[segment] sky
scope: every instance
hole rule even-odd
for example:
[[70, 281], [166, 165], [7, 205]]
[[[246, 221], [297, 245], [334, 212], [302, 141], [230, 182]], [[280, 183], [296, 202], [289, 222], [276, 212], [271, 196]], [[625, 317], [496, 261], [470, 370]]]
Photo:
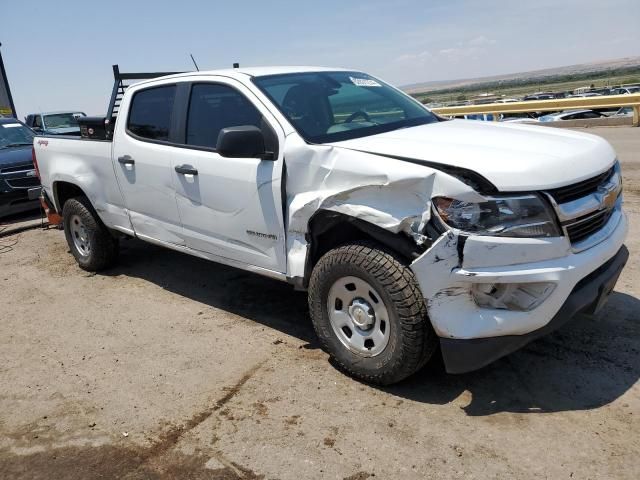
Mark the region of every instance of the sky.
[[298, 0], [245, 1], [239, 0], [127, 0], [88, 1], [0, 0], [0, 40], [2, 53], [19, 117], [36, 111], [81, 110], [93, 116], [105, 113], [113, 81], [111, 65], [118, 63], [122, 71], [184, 71], [194, 69], [189, 56], [192, 52], [201, 70], [230, 67], [235, 61], [244, 66], [273, 65], [318, 65], [351, 68], [365, 71], [398, 86], [429, 81], [488, 76], [640, 55], [640, 0], [386, 0], [305, 2]]

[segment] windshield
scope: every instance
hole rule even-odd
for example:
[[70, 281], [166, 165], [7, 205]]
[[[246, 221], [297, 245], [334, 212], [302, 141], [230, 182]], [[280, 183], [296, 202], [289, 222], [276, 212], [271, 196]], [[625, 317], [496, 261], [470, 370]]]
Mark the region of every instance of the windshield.
[[268, 76], [253, 78], [254, 82], [274, 103], [306, 140], [313, 143], [323, 143], [346, 140], [439, 121], [437, 117], [416, 101], [386, 84], [368, 75], [357, 72], [312, 72]]
[[63, 128], [67, 128], [78, 127], [78, 118], [85, 115], [81, 113], [62, 113], [60, 114], [52, 114], [44, 116], [44, 124], [47, 129]]
[[19, 123], [15, 122], [16, 123], [0, 123], [0, 149], [15, 147], [23, 145], [32, 145], [34, 135], [31, 130]]

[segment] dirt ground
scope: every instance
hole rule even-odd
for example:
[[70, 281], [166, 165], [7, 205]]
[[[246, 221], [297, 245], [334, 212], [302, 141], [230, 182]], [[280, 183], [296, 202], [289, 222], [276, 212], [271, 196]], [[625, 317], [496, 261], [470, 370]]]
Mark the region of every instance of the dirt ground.
[[281, 283], [134, 241], [124, 242], [120, 267], [94, 276], [79, 269], [68, 251], [62, 231], [32, 230], [0, 239], [0, 479], [346, 479], [515, 478], [640, 479], [640, 240], [640, 128], [589, 129], [611, 140], [623, 161], [627, 211], [632, 222], [628, 243], [632, 256], [605, 310], [596, 318], [578, 317], [557, 332], [477, 372], [458, 376], [446, 375], [438, 360], [401, 385], [382, 389], [360, 384], [335, 370], [315, 340], [304, 295]]

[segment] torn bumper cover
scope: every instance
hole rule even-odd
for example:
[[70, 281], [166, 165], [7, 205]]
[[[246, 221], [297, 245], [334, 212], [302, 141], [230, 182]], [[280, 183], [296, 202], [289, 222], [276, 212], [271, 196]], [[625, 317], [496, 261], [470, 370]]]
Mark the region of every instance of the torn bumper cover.
[[[616, 225], [611, 235], [598, 245], [579, 253], [573, 253], [566, 237], [542, 239], [525, 239], [490, 237], [470, 237], [464, 243], [452, 232], [445, 233], [421, 256], [411, 266], [417, 278], [426, 301], [431, 322], [440, 339], [445, 366], [449, 373], [463, 373], [480, 368], [552, 331], [579, 312], [592, 313], [600, 307], [612, 289], [628, 257], [628, 251], [623, 245], [628, 227], [626, 217], [622, 214], [612, 220]], [[479, 286], [506, 285], [551, 285], [541, 302], [531, 309], [519, 308], [495, 308], [479, 305], [473, 291]]]

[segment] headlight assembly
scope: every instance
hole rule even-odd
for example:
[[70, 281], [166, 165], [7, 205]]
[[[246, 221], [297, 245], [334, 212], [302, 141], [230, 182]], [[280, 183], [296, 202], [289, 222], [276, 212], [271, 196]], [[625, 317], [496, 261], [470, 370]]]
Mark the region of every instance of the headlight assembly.
[[442, 222], [450, 227], [470, 234], [494, 236], [515, 237], [549, 237], [561, 235], [555, 221], [553, 213], [543, 200], [535, 194], [487, 197], [487, 201], [478, 203], [467, 202], [445, 197], [437, 197], [433, 199], [434, 206]]

